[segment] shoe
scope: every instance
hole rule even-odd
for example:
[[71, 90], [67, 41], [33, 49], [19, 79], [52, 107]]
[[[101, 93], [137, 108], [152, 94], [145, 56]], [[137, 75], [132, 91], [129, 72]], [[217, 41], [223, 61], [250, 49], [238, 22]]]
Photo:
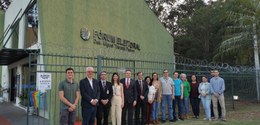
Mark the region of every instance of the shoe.
[[162, 120], [162, 123], [165, 123], [166, 121], [167, 120]]
[[211, 120], [216, 121], [218, 120], [218, 118], [214, 118]]
[[187, 119], [187, 115], [185, 115], [187, 114], [183, 115], [183, 119]]
[[199, 119], [199, 116], [194, 117], [197, 119]]
[[198, 116], [192, 116], [192, 118], [196, 118]]
[[175, 120], [173, 119], [171, 120], [169, 121], [171, 122], [175, 122]]
[[174, 117], [173, 122], [176, 122], [178, 120], [176, 119]]
[[206, 119], [208, 118], [203, 118], [204, 121], [208, 120]]
[[156, 124], [160, 124], [159, 120], [158, 119], [154, 122], [156, 122]]
[[227, 122], [227, 121], [224, 117], [222, 120], [223, 122]]
[[212, 121], [212, 119], [208, 119], [208, 121]]
[[183, 121], [184, 121], [184, 119], [182, 115], [181, 117], [178, 118]]

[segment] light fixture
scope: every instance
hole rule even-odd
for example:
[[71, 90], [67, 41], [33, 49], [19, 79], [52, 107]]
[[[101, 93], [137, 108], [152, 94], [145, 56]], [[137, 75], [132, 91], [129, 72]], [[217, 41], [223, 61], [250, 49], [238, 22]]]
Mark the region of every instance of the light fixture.
[[239, 96], [237, 95], [233, 95], [233, 100], [235, 101], [239, 100]]

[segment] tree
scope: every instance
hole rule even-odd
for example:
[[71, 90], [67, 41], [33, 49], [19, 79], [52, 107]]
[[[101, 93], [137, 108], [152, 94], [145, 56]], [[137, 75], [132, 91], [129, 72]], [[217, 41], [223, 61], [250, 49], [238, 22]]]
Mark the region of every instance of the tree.
[[217, 2], [212, 2], [209, 4], [202, 4], [201, 2], [197, 2], [197, 5], [193, 5], [194, 9], [196, 10], [178, 21], [178, 26], [183, 30], [176, 35], [175, 36], [176, 43], [175, 46], [175, 51], [181, 55], [194, 59], [205, 59], [211, 61], [214, 54], [214, 52], [217, 46], [222, 40], [222, 35], [224, 34], [225, 20], [223, 13], [224, 13], [223, 6], [224, 3], [220, 1]]
[[146, 1], [148, 5], [155, 14], [163, 24], [168, 31], [172, 34], [171, 30], [173, 29], [174, 22], [175, 22], [171, 17], [172, 15], [171, 14], [173, 10], [175, 7], [176, 0], [146, 0]]
[[253, 39], [252, 34], [253, 29], [252, 21], [252, 17], [248, 18], [250, 13], [253, 11], [249, 9], [253, 4], [252, 2], [250, 6], [250, 0], [230, 0], [226, 2], [225, 6], [227, 15], [226, 20], [227, 24], [225, 34], [223, 37], [223, 41], [219, 46], [214, 57], [214, 60], [219, 61], [225, 61], [226, 56], [227, 57], [233, 57], [234, 59], [233, 64], [248, 65], [252, 65], [253, 63], [253, 56], [252, 52], [253, 52], [252, 44], [250, 43]]
[[223, 41], [220, 45], [218, 49], [218, 53], [215, 56], [215, 58], [226, 55], [236, 55], [238, 56], [243, 53], [255, 53], [253, 54], [244, 54], [244, 56], [247, 56], [254, 55], [255, 66], [256, 72], [256, 76], [257, 98], [259, 102], [260, 100], [260, 80], [260, 76], [259, 57], [258, 42], [257, 38], [259, 35], [259, 31], [257, 31], [257, 30], [260, 25], [260, 0], [229, 0], [226, 5], [229, 7], [229, 11], [226, 11], [230, 14], [229, 15], [228, 21], [232, 22], [230, 26], [227, 27], [227, 33], [225, 41]]
[[182, 3], [179, 3], [179, 0], [146, 0], [147, 4], [158, 17], [159, 19], [172, 36], [178, 35], [178, 34], [182, 33], [183, 29], [177, 24], [179, 23], [178, 21], [184, 18], [189, 17], [199, 8], [206, 5], [205, 4], [203, 1], [204, 0], [186, 0]]

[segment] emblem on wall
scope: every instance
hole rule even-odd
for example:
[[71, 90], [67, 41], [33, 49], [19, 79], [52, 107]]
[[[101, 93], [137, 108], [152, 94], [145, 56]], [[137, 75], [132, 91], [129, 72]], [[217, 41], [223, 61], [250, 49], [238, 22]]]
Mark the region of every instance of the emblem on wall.
[[81, 38], [85, 41], [89, 40], [90, 36], [90, 33], [88, 29], [86, 28], [81, 28], [80, 33]]

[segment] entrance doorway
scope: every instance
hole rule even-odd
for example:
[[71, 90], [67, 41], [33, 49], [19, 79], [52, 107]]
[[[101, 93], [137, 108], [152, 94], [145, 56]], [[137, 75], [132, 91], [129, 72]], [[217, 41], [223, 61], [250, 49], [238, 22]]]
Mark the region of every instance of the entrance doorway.
[[17, 77], [16, 72], [17, 72], [17, 68], [12, 68], [11, 71], [10, 75], [11, 74], [10, 78], [11, 77], [10, 83], [11, 81], [10, 90], [10, 101], [15, 103], [16, 100], [15, 99], [17, 95], [17, 90], [18, 82], [20, 81], [17, 81]]

